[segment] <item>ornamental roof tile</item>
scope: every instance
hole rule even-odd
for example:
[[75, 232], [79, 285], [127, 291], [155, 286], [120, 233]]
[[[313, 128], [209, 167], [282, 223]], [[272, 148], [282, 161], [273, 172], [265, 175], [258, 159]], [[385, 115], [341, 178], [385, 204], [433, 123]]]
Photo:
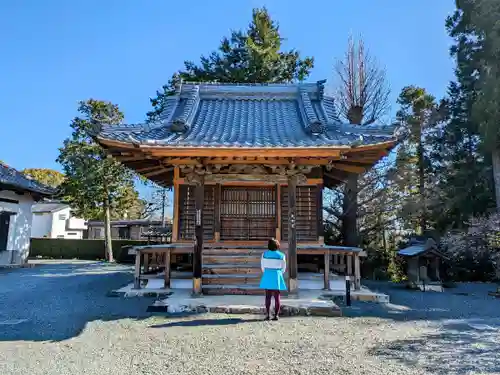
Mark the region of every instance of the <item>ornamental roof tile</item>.
[[257, 85], [196, 83], [182, 84], [175, 95], [167, 98], [164, 109], [156, 123], [104, 126], [95, 134], [99, 140], [109, 140], [144, 145], [174, 147], [331, 147], [375, 144], [395, 140], [393, 127], [385, 127], [376, 125], [362, 126], [342, 124], [336, 113], [333, 98], [323, 95], [324, 81], [308, 84], [261, 84]]

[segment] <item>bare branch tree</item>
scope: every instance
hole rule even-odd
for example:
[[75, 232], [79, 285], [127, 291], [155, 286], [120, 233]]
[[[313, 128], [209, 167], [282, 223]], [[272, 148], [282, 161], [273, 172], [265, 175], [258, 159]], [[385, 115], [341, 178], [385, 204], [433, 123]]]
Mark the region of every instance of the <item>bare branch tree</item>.
[[[336, 78], [335, 99], [337, 112], [341, 119], [355, 125], [368, 125], [381, 120], [387, 113], [389, 109], [389, 97], [390, 91], [385, 72], [370, 55], [366, 49], [362, 40], [356, 43], [351, 36], [348, 42], [348, 47], [344, 57], [335, 64], [334, 70]], [[338, 211], [342, 212], [336, 223], [341, 222], [341, 237], [344, 244], [348, 246], [358, 246], [360, 239], [358, 233], [360, 226], [358, 222], [360, 211], [364, 210], [360, 205], [358, 194], [361, 198], [363, 204], [379, 199], [379, 195], [383, 195], [376, 187], [383, 185], [378, 182], [379, 178], [373, 174], [368, 177], [369, 181], [363, 181], [359, 187], [358, 174], [350, 174], [341, 192], [337, 190], [336, 198], [338, 199], [334, 212]], [[367, 197], [366, 189], [374, 192], [375, 196]]]
[[389, 100], [390, 90], [386, 76], [386, 72], [369, 53], [365, 48], [363, 40], [361, 40], [356, 43], [351, 36], [348, 42], [348, 47], [343, 59], [337, 61], [334, 68], [335, 75], [337, 79], [335, 94], [337, 112], [341, 118], [352, 124], [368, 125], [382, 118], [389, 111]]

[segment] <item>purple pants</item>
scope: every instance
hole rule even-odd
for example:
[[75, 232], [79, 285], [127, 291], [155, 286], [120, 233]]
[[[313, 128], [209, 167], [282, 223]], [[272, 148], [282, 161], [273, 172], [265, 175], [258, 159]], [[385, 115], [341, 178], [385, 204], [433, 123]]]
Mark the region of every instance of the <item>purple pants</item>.
[[266, 289], [265, 301], [266, 313], [268, 317], [270, 314], [270, 312], [271, 299], [274, 295], [275, 307], [275, 314], [273, 315], [278, 316], [279, 314], [281, 305], [280, 300], [280, 291], [278, 290], [270, 290]]

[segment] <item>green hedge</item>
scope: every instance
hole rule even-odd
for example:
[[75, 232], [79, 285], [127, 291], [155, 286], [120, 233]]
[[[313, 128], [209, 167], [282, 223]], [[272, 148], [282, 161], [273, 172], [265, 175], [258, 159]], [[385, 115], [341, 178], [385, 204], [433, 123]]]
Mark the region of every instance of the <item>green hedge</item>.
[[[43, 257], [48, 258], [71, 259], [93, 260], [100, 259], [105, 259], [105, 247], [104, 240], [98, 239], [59, 239], [37, 238], [32, 238], [30, 246], [30, 257]], [[145, 245], [149, 242], [146, 241], [134, 240], [113, 240], [112, 243], [114, 256], [116, 261], [125, 263], [134, 262], [134, 257], [128, 254], [127, 248], [123, 249], [124, 246]]]

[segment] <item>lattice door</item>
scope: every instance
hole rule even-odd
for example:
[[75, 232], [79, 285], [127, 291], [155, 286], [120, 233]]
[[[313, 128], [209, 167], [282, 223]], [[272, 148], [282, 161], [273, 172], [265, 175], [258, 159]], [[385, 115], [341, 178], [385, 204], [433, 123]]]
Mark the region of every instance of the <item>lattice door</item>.
[[[196, 217], [195, 202], [195, 198], [194, 194], [195, 190], [195, 186], [189, 185], [180, 185], [179, 188], [179, 229], [178, 238], [182, 240], [193, 240], [195, 232], [195, 221]], [[204, 232], [204, 239], [210, 240], [214, 238], [215, 226], [215, 186], [205, 185], [204, 190], [203, 226]]]
[[265, 240], [276, 235], [276, 200], [274, 187], [225, 187], [223, 186], [221, 190], [221, 204], [220, 209], [221, 231], [221, 240]]
[[[318, 195], [318, 186], [298, 186], [296, 192], [296, 224], [297, 240], [302, 241], [314, 241], [318, 239]], [[281, 231], [282, 239], [284, 240], [288, 239], [288, 187], [283, 186], [281, 190], [281, 216], [282, 220]]]

